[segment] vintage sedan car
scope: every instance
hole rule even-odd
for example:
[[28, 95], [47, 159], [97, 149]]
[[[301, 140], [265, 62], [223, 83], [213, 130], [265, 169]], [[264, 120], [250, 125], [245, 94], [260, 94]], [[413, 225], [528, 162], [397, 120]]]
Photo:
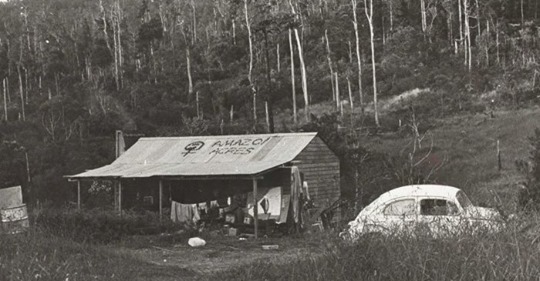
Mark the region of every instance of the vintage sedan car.
[[463, 191], [455, 187], [440, 185], [410, 185], [397, 188], [384, 193], [360, 212], [356, 219], [350, 222], [347, 229], [339, 235], [345, 239], [356, 240], [362, 235], [375, 233], [385, 235], [428, 235], [434, 237], [444, 237], [458, 235], [466, 233], [491, 232], [500, 230], [504, 224], [502, 218], [498, 211], [493, 209], [474, 206]]

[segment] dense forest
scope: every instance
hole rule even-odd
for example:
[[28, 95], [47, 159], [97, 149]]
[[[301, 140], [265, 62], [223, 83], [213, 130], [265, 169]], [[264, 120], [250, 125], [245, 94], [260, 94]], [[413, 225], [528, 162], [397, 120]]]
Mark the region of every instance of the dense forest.
[[471, 110], [483, 110], [484, 104], [513, 107], [536, 100], [538, 65], [537, 58], [540, 54], [537, 26], [540, 0], [196, 0], [9, 0], [0, 4], [0, 182], [2, 186], [22, 184], [31, 200], [63, 202], [72, 195], [64, 176], [109, 163], [114, 159], [114, 131], [119, 130], [152, 136], [259, 133], [316, 129], [321, 127], [322, 114], [331, 114], [334, 125], [348, 122], [353, 127], [389, 129], [398, 123], [379, 111], [379, 102], [415, 89], [424, 89], [426, 103], [415, 113], [433, 116]]

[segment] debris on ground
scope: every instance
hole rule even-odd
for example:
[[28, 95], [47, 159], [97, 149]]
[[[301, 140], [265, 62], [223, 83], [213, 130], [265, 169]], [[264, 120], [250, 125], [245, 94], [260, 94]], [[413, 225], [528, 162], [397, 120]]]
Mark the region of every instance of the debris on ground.
[[193, 237], [188, 240], [188, 244], [192, 247], [201, 247], [206, 245], [206, 241], [201, 238], [197, 237]]

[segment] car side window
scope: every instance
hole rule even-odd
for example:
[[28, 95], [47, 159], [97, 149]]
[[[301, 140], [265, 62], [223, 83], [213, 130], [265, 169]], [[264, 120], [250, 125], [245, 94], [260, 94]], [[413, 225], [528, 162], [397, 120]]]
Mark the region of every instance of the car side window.
[[439, 216], [458, 215], [459, 211], [456, 204], [454, 202], [441, 199], [422, 199], [420, 202], [421, 211], [421, 215], [434, 216]]
[[406, 216], [415, 215], [416, 211], [415, 205], [416, 207], [415, 200], [413, 199], [403, 199], [405, 200], [401, 200], [393, 202], [386, 206], [383, 211], [384, 215], [393, 216]]

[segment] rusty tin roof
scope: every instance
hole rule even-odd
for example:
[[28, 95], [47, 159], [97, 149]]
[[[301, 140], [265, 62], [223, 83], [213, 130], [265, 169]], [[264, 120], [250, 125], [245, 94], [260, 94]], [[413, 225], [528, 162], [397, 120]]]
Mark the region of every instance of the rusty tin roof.
[[216, 136], [141, 138], [129, 149], [111, 164], [75, 175], [67, 176], [69, 178], [142, 178], [158, 176], [169, 177], [228, 176], [253, 176], [291, 161], [316, 137], [316, 133], [286, 133], [277, 134], [241, 135]]

